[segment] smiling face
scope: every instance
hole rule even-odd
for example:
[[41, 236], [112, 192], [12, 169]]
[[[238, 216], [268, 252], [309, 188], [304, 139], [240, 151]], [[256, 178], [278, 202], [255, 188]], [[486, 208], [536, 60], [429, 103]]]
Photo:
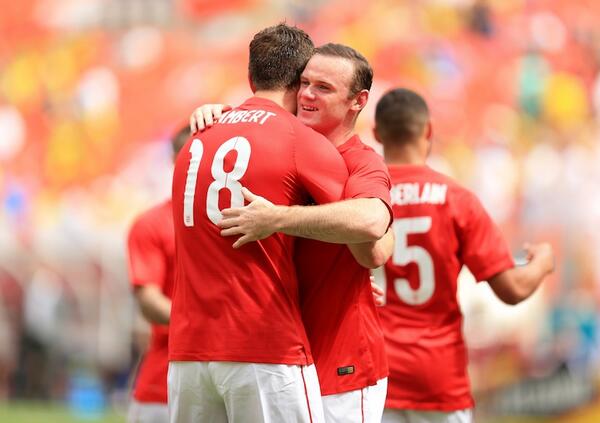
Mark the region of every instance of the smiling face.
[[343, 58], [323, 55], [316, 53], [309, 61], [301, 76], [300, 88], [298, 92], [298, 102], [297, 115], [301, 122], [327, 137], [331, 133], [342, 124], [349, 121], [353, 121], [355, 116], [360, 109], [356, 110], [356, 96], [350, 96], [350, 89], [354, 75], [354, 65], [350, 60]]

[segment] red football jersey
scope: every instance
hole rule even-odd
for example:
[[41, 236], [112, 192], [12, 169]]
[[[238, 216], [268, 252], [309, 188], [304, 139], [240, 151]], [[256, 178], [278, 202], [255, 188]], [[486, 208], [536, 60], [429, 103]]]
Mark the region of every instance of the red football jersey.
[[[384, 341], [370, 287], [370, 271], [359, 264], [345, 245], [328, 243], [298, 238], [297, 243], [296, 263], [300, 284], [302, 315], [313, 353], [323, 395], [341, 393], [373, 385], [380, 379], [386, 377], [388, 372]], [[345, 198], [381, 198], [390, 209], [390, 178], [382, 157], [365, 145], [355, 136], [337, 148], [347, 165], [350, 174], [345, 190]]]
[[[171, 200], [152, 208], [139, 216], [134, 222], [130, 230], [128, 238], [129, 272], [131, 283], [135, 286], [141, 286], [151, 284], [157, 285], [167, 297], [171, 298], [173, 288], [175, 244]], [[167, 402], [168, 332], [168, 325], [153, 324], [149, 347], [140, 364], [133, 396], [138, 402]]]
[[262, 363], [303, 364], [313, 363], [300, 314], [297, 278], [292, 258], [294, 247], [293, 238], [279, 233], [234, 250], [231, 245], [238, 237], [222, 237], [217, 223], [221, 218], [221, 210], [231, 206], [238, 207], [244, 204], [241, 187], [246, 187], [276, 204], [287, 205], [305, 204], [311, 197], [320, 204], [341, 199], [348, 172], [343, 160], [328, 140], [300, 123], [296, 117], [269, 100], [254, 97], [225, 115], [209, 130], [190, 139], [176, 160], [173, 183], [173, 206], [176, 246], [176, 274], [172, 312], [169, 352], [169, 359], [175, 361], [233, 361]]
[[426, 166], [390, 166], [392, 181], [391, 197], [394, 215], [395, 247], [393, 256], [385, 266], [386, 306], [378, 308], [386, 340], [390, 370], [386, 408], [449, 411], [473, 407], [467, 372], [467, 353], [462, 334], [462, 316], [457, 298], [457, 277], [464, 263], [479, 282], [514, 266], [509, 249], [500, 232], [475, 196], [449, 178], [432, 170]]

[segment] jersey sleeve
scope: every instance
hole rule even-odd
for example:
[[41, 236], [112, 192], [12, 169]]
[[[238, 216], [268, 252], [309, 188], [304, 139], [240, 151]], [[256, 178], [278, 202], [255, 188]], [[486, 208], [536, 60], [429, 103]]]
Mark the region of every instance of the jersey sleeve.
[[459, 201], [454, 206], [457, 214], [456, 221], [456, 226], [461, 247], [460, 254], [462, 261], [474, 275], [477, 281], [484, 281], [498, 273], [514, 267], [514, 262], [509, 248], [500, 231], [475, 195], [465, 190], [459, 194]]
[[135, 221], [130, 230], [128, 237], [128, 259], [130, 280], [133, 286], [142, 286], [150, 284], [154, 284], [162, 288], [163, 281], [165, 281], [167, 270], [167, 264], [159, 238], [153, 225], [142, 217]]
[[376, 152], [369, 150], [358, 150], [344, 154], [345, 161], [349, 170], [349, 176], [344, 189], [344, 199], [361, 198], [378, 198], [385, 204], [389, 211], [390, 215], [390, 225], [393, 221], [393, 214], [390, 195], [391, 183], [389, 172], [382, 159]]
[[348, 170], [344, 161], [339, 153], [327, 139], [308, 128], [298, 130], [299, 136], [295, 146], [295, 164], [300, 181], [310, 196], [318, 203], [327, 203], [342, 200], [344, 192], [344, 187], [348, 178]]

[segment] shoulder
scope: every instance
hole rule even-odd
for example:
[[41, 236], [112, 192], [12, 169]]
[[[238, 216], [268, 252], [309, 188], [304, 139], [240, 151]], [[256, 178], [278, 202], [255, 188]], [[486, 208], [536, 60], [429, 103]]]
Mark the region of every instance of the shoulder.
[[350, 141], [339, 148], [340, 153], [349, 167], [362, 167], [379, 168], [388, 172], [387, 167], [382, 156], [371, 147], [365, 144], [356, 136], [355, 139]]
[[130, 232], [130, 236], [140, 236], [152, 234], [159, 232], [160, 228], [164, 228], [168, 226], [169, 222], [172, 222], [172, 218], [171, 201], [169, 200], [149, 208], [138, 215], [134, 220], [131, 226]]
[[477, 196], [473, 191], [450, 178], [445, 176], [445, 181], [448, 186], [447, 193], [448, 202], [453, 215], [457, 219], [462, 220], [466, 219], [471, 220], [481, 217], [488, 214]]
[[304, 139], [308, 139], [320, 142], [323, 141], [331, 145], [331, 143], [321, 134], [317, 132], [311, 128], [305, 125], [301, 122], [295, 117], [292, 117], [289, 121], [292, 128], [293, 128], [295, 135], [299, 138]]
[[471, 198], [476, 198], [474, 194], [467, 188], [458, 182], [453, 178], [445, 174], [439, 172], [429, 167], [426, 168], [427, 175], [426, 177], [428, 182], [436, 183], [441, 184], [445, 184], [448, 188], [448, 194], [460, 200], [466, 197]]
[[321, 134], [306, 126], [298, 121], [295, 127], [295, 137], [296, 151], [300, 152], [301, 150], [305, 154], [309, 154], [313, 159], [318, 159], [317, 155], [322, 155], [326, 158], [334, 157], [336, 161], [343, 163], [342, 158], [333, 144], [325, 137]]

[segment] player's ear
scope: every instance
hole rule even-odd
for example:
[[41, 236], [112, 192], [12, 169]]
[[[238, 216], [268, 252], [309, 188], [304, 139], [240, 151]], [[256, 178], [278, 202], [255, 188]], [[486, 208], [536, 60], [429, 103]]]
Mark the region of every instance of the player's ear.
[[363, 109], [366, 105], [368, 101], [369, 95], [369, 91], [365, 89], [366, 90], [361, 90], [355, 97], [352, 107], [353, 110], [359, 111]]
[[254, 94], [256, 92], [256, 88], [254, 84], [250, 75], [249, 73], [248, 75], [248, 79], [249, 85], [251, 89], [251, 90]]
[[423, 139], [425, 144], [425, 155], [427, 158], [430, 154], [432, 149], [433, 144], [432, 139], [433, 133], [431, 121], [430, 120], [424, 130], [424, 135], [425, 135]]

